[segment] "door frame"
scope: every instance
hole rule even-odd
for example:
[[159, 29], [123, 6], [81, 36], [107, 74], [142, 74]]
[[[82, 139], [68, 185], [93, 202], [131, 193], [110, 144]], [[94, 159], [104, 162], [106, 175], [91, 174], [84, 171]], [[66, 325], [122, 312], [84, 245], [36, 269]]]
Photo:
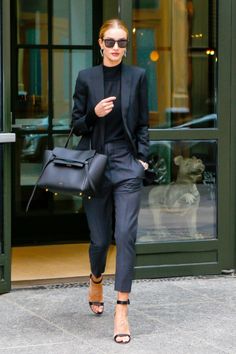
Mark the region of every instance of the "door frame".
[[[136, 249], [136, 257], [135, 278], [152, 278], [170, 276], [181, 276], [207, 274], [220, 274], [223, 270], [235, 268], [236, 259], [235, 252], [235, 221], [236, 189], [235, 185], [236, 169], [236, 142], [234, 137], [236, 132], [236, 124], [235, 120], [236, 110], [235, 98], [236, 86], [235, 70], [236, 58], [236, 25], [233, 20], [236, 14], [236, 5], [234, 1], [218, 0], [218, 21], [217, 25], [218, 39], [218, 103], [217, 107], [218, 121], [218, 127], [213, 129], [172, 130], [156, 129], [150, 129], [150, 140], [216, 140], [218, 144], [217, 173], [217, 203], [218, 209], [217, 213], [218, 235], [217, 239], [212, 240], [167, 242], [141, 244], [137, 242]], [[127, 23], [130, 31], [132, 27], [132, 1], [120, 0], [120, 17]], [[185, 257], [189, 259], [197, 257], [198, 261], [186, 262], [180, 260]], [[157, 259], [165, 257], [164, 265]]]
[[0, 265], [3, 269], [3, 275], [0, 284], [0, 294], [10, 291], [11, 287], [11, 143], [15, 141], [15, 134], [9, 133], [11, 130], [10, 94], [10, 16], [10, 5], [8, 0], [0, 0], [1, 14], [0, 13], [1, 30], [1, 50], [1, 57], [0, 62], [2, 83], [0, 96], [2, 109], [3, 129], [1, 136], [1, 141], [4, 145], [3, 152], [3, 160], [2, 162], [4, 167], [3, 172], [3, 187], [4, 185], [3, 194], [3, 251], [0, 255]]
[[232, 32], [231, 41], [231, 73], [230, 77], [231, 83], [230, 102], [231, 118], [231, 133], [230, 137], [231, 145], [230, 154], [231, 152], [230, 167], [231, 174], [230, 177], [230, 206], [231, 210], [230, 217], [231, 222], [229, 224], [230, 230], [229, 230], [231, 237], [229, 241], [233, 244], [232, 245], [231, 252], [233, 252], [233, 256], [232, 269], [236, 270], [236, 224], [235, 220], [236, 206], [236, 187], [235, 183], [236, 175], [236, 141], [235, 137], [236, 129], [236, 77], [236, 26], [235, 18], [236, 14], [236, 5], [235, 1], [232, 1], [232, 5], [231, 20], [232, 27], [231, 34]]

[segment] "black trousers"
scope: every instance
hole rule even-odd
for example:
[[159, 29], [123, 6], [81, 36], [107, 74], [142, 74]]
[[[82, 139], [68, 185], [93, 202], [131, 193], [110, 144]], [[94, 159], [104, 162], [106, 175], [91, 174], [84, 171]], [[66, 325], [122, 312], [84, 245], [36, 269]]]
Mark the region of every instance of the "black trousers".
[[113, 210], [115, 215], [114, 235], [116, 243], [116, 261], [115, 290], [123, 292], [130, 292], [132, 283], [135, 258], [135, 244], [137, 232], [138, 220], [138, 215], [140, 208], [142, 181], [144, 170], [140, 162], [133, 157], [129, 146], [126, 141], [118, 141], [105, 144], [104, 151], [108, 158], [108, 162], [103, 181], [97, 195], [89, 200], [84, 200], [84, 206], [90, 231], [90, 237], [91, 241], [89, 251], [91, 270], [94, 275], [98, 277], [105, 271], [107, 252], [112, 238], [113, 228], [112, 230]]

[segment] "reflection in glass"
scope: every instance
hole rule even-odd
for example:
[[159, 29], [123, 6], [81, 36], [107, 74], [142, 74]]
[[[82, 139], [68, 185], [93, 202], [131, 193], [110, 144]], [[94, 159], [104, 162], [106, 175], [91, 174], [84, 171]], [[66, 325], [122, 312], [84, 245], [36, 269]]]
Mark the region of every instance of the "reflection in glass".
[[32, 162], [38, 162], [36, 163], [42, 162], [43, 156], [43, 154], [48, 145], [48, 137], [47, 133], [43, 134], [23, 134], [23, 131], [22, 134], [22, 142], [21, 157], [21, 161], [25, 163]]
[[47, 44], [48, 40], [48, 21], [47, 10], [48, 4], [47, 0], [33, 1], [17, 0], [17, 32], [18, 36], [17, 43], [20, 44]]
[[0, 253], [4, 252], [3, 251], [3, 220], [4, 222], [3, 213], [3, 146], [4, 145], [0, 144]]
[[[18, 213], [24, 213], [27, 202], [34, 186], [40, 174], [42, 167], [44, 150], [48, 148], [48, 118], [44, 118], [40, 119], [16, 119], [17, 126], [14, 130], [16, 134], [16, 142], [14, 145], [15, 178], [14, 179], [15, 184], [14, 188], [15, 196], [15, 211]], [[38, 209], [42, 208], [42, 193], [37, 193], [37, 197], [38, 203], [37, 207]], [[31, 133], [35, 131], [38, 133]], [[45, 202], [43, 206], [45, 209]]]
[[216, 141], [203, 141], [167, 141], [151, 142], [149, 159], [150, 164], [157, 173], [157, 179], [153, 185], [145, 186], [143, 192], [141, 210], [139, 219], [138, 242], [149, 242], [168, 241], [213, 239], [217, 237], [216, 200], [216, 165], [217, 161], [216, 150]]
[[217, 120], [216, 111], [216, 85], [217, 81], [216, 74], [217, 70], [216, 23], [217, 19], [216, 6], [216, 0], [181, 0], [137, 1], [133, 0], [133, 63], [146, 69], [148, 81], [150, 124], [150, 128], [211, 128], [216, 127]]
[[16, 100], [16, 118], [27, 119], [27, 122], [22, 121], [21, 123], [26, 125], [33, 124], [29, 119], [38, 118], [48, 118], [48, 59], [47, 50], [41, 49], [19, 49], [18, 56], [18, 94]]
[[69, 127], [71, 119], [72, 99], [74, 91], [75, 85], [75, 81], [79, 71], [87, 67], [92, 66], [92, 50], [55, 50], [53, 57], [53, 93], [54, 115], [53, 124], [54, 128], [58, 129], [60, 128], [64, 129]]
[[134, 6], [135, 8], [139, 8], [150, 9], [152, 10], [159, 7], [160, 3], [160, 0], [133, 0]]
[[[15, 210], [19, 213], [24, 213], [26, 205], [33, 187], [35, 184], [40, 174], [42, 168], [44, 151], [48, 146], [48, 137], [47, 132], [43, 133], [35, 134], [27, 133], [27, 129], [17, 129], [16, 132], [17, 137], [15, 145], [15, 169], [16, 173], [14, 181], [15, 181]], [[42, 192], [37, 192], [37, 198], [38, 204], [34, 205], [39, 211], [41, 207], [45, 208], [47, 204], [45, 203], [44, 196]]]
[[57, 1], [53, 0], [53, 44], [68, 45], [92, 45], [92, 40], [92, 0], [71, 0]]
[[[53, 146], [56, 147], [64, 147], [68, 139], [69, 133], [67, 134], [54, 134], [53, 137]], [[74, 135], [72, 135], [69, 141], [68, 148], [72, 149], [76, 149], [77, 146], [80, 138], [79, 138]]]

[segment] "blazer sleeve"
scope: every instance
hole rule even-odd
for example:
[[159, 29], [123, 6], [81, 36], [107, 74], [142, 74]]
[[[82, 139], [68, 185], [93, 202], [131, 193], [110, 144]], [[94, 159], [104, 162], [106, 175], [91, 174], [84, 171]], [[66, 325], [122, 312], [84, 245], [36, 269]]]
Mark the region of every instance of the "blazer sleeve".
[[75, 89], [73, 97], [74, 102], [72, 112], [72, 124], [71, 124], [74, 128], [74, 134], [79, 136], [80, 135], [84, 135], [89, 134], [92, 132], [94, 124], [96, 123], [97, 117], [95, 113], [94, 108], [88, 110], [88, 86], [86, 82], [83, 78], [81, 71], [77, 77]]
[[136, 129], [136, 137], [137, 153], [137, 157], [141, 160], [146, 162], [148, 161], [149, 143], [148, 120], [149, 120], [148, 99], [147, 80], [145, 71], [144, 70], [140, 79], [139, 100], [139, 114], [138, 125]]

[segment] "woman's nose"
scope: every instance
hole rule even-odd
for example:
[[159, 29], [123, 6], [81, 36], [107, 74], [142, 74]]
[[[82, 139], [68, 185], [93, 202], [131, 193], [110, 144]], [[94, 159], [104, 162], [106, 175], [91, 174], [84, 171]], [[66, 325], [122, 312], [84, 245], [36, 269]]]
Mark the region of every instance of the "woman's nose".
[[118, 49], [119, 47], [117, 42], [116, 41], [113, 48]]

